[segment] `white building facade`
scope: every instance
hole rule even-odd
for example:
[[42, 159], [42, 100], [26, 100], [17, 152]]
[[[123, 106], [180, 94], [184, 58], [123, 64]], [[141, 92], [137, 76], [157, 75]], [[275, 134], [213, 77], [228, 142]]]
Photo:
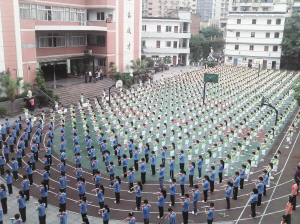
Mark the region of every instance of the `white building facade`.
[[263, 69], [267, 68], [280, 69], [281, 48], [285, 19], [285, 12], [230, 12], [228, 18], [226, 39], [225, 54], [225, 65], [242, 66], [255, 66], [256, 61], [261, 61], [261, 65]]
[[189, 42], [191, 35], [191, 12], [187, 11], [180, 11], [177, 18], [165, 18], [151, 17], [153, 18], [144, 17], [142, 20], [142, 58], [148, 57], [154, 60], [168, 56], [172, 57], [171, 58], [171, 65], [175, 66], [178, 65], [189, 65], [189, 55], [190, 53]]

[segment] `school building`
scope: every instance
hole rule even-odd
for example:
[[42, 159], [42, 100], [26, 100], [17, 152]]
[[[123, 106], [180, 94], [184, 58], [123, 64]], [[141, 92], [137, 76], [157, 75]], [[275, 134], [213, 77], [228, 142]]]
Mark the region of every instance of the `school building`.
[[36, 68], [41, 67], [45, 74], [45, 80], [53, 80], [55, 68], [56, 79], [69, 77], [75, 74], [79, 75], [88, 70], [102, 68], [106, 75], [109, 70], [109, 62], [115, 62], [115, 65], [120, 72], [126, 71], [126, 65], [130, 64], [130, 60], [135, 60], [140, 57], [141, 47], [141, 30], [142, 12], [140, 0], [66, 0], [62, 1], [58, 0], [37, 0], [33, 1], [25, 0], [11, 0], [7, 1], [0, 1], [0, 72], [8, 72], [15, 77], [23, 77], [25, 82], [34, 82]]

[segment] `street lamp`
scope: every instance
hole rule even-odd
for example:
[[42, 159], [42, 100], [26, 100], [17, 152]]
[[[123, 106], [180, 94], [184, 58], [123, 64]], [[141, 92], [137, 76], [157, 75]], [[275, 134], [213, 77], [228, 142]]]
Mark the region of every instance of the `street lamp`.
[[56, 62], [54, 62], [50, 64], [54, 66], [54, 85], [53, 89], [56, 89], [56, 79], [55, 68]]

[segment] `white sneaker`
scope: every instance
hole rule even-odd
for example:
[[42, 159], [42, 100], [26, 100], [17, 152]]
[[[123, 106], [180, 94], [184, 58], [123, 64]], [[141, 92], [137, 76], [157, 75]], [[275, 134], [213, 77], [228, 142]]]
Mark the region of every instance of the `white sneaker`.
[[200, 202], [204, 203], [208, 203], [203, 200]]
[[158, 216], [156, 217], [160, 219], [160, 216]]
[[226, 177], [229, 175], [227, 174], [223, 175]]
[[202, 179], [199, 177], [195, 178], [198, 179]]
[[172, 206], [171, 202], [169, 205], [170, 206]]
[[244, 181], [248, 182], [248, 180], [246, 178]]
[[253, 172], [250, 172], [250, 174], [253, 174]]
[[232, 166], [230, 169], [234, 169]]
[[116, 201], [113, 202], [116, 203]]
[[274, 179], [273, 175], [272, 177], [271, 175], [270, 179]]
[[193, 216], [194, 215], [194, 211], [192, 211]]
[[138, 209], [136, 206], [135, 210], [137, 211]]

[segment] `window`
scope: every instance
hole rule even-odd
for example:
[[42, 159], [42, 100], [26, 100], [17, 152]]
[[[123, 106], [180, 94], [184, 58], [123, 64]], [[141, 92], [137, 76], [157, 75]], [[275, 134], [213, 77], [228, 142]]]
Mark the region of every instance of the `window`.
[[250, 45], [249, 50], [254, 50], [254, 45]]
[[70, 11], [70, 21], [73, 22], [80, 22], [84, 20], [84, 13], [85, 15], [84, 11], [85, 13], [84, 9], [77, 9], [71, 8]]
[[[81, 33], [72, 33], [70, 36], [70, 46], [86, 46], [86, 35]], [[97, 38], [97, 43], [98, 41], [98, 36]]]
[[152, 13], [148, 13], [149, 16], [152, 16]]
[[251, 37], [255, 37], [255, 32], [251, 32]]
[[281, 19], [276, 19], [276, 24], [279, 25], [281, 24]]
[[240, 37], [240, 32], [236, 32], [236, 37]]
[[273, 46], [273, 51], [277, 52], [278, 50], [278, 46]]
[[161, 25], [157, 25], [157, 32], [161, 32]]
[[61, 7], [56, 7], [52, 6], [52, 20], [55, 21], [64, 21], [64, 12], [65, 8]]
[[97, 20], [103, 20], [101, 21], [105, 20], [105, 13], [103, 12], [97, 12]]
[[166, 41], [166, 47], [171, 47], [171, 41]]
[[101, 47], [105, 47], [106, 45], [106, 40], [105, 36], [97, 36], [97, 46]]
[[38, 5], [38, 20], [43, 20], [50, 21], [52, 20], [51, 11], [51, 6], [44, 6]]
[[228, 57], [228, 60], [231, 61], [232, 59], [232, 57]]
[[178, 33], [178, 26], [174, 26], [174, 33]]
[[256, 19], [252, 19], [252, 24], [256, 24]]
[[173, 44], [173, 48], [177, 48], [177, 41], [174, 41]]
[[58, 47], [65, 47], [66, 45], [66, 38], [64, 33], [61, 34], [57, 33], [46, 33], [48, 34], [43, 34], [40, 36], [39, 37], [39, 48], [43, 48]]
[[142, 47], [146, 47], [146, 41], [142, 41]]
[[268, 51], [269, 50], [269, 46], [264, 46], [264, 51]]
[[239, 50], [239, 45], [235, 45], [235, 50]]
[[148, 8], [148, 10], [152, 10], [152, 8]]
[[106, 65], [106, 59], [99, 59], [98, 62], [98, 66], [102, 66], [105, 67]]
[[274, 35], [274, 38], [279, 38], [279, 33], [277, 31]]
[[30, 19], [31, 17], [31, 8], [30, 6], [32, 5], [26, 4], [19, 4], [20, 10], [20, 18], [23, 19]]
[[160, 41], [156, 41], [156, 48], [160, 48]]
[[142, 25], [142, 31], [146, 31], [146, 25]]
[[266, 38], [270, 38], [270, 33], [266, 33]]
[[268, 25], [270, 25], [272, 20], [268, 19], [267, 22]]
[[166, 32], [171, 32], [172, 28], [171, 26], [166, 26]]
[[241, 24], [241, 19], [237, 19], [237, 24]]

